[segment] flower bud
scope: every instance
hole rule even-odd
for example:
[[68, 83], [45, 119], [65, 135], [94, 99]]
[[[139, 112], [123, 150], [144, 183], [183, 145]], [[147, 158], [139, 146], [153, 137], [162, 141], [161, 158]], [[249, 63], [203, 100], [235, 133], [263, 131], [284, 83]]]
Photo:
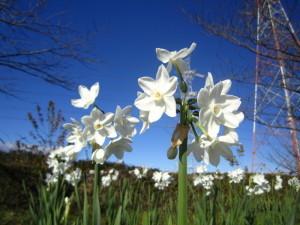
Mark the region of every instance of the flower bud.
[[187, 86], [186, 82], [182, 81], [180, 84], [180, 90], [184, 93], [186, 93], [188, 89]]
[[178, 150], [177, 152], [177, 147], [176, 146], [172, 146], [168, 149], [167, 154], [168, 159], [170, 159], [171, 160], [176, 158], [177, 156]]

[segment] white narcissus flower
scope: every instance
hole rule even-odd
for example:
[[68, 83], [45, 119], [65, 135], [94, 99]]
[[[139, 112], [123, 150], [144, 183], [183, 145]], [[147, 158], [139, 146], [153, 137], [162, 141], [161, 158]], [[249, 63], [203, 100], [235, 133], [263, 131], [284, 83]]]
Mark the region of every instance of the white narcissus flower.
[[86, 87], [82, 85], [79, 86], [78, 89], [80, 97], [80, 99], [73, 99], [71, 100], [71, 104], [75, 107], [87, 109], [91, 105], [94, 103], [99, 93], [99, 84], [97, 81], [90, 89], [90, 90]]
[[160, 190], [162, 190], [167, 187], [168, 187], [172, 180], [172, 178], [168, 172], [165, 172], [155, 171], [153, 174], [152, 178], [155, 182], [154, 186]]
[[209, 127], [213, 135], [218, 134], [221, 124], [229, 128], [237, 128], [242, 120], [244, 119], [244, 114], [237, 111], [241, 103], [240, 98], [232, 95], [227, 95], [228, 92], [231, 86], [231, 80], [226, 80], [222, 81], [214, 85], [212, 75], [209, 73], [205, 83], [205, 87], [200, 89], [197, 97], [197, 101], [200, 108], [199, 116], [199, 120], [202, 125]]
[[174, 96], [177, 88], [177, 77], [174, 76], [170, 77], [168, 72], [162, 64], [158, 69], [156, 76], [156, 81], [150, 77], [142, 77], [138, 79], [139, 86], [143, 89], [144, 93], [140, 94], [135, 101], [134, 105], [140, 110], [149, 112], [149, 124], [159, 120], [164, 113], [171, 117], [176, 117], [176, 104]]
[[70, 156], [74, 155], [81, 151], [82, 148], [86, 147], [87, 143], [87, 134], [88, 134], [87, 130], [82, 128], [81, 124], [77, 121], [75, 119], [71, 118], [71, 123], [68, 123], [64, 124], [64, 128], [68, 130], [70, 132], [66, 139], [68, 143], [72, 144], [65, 147], [64, 146], [64, 150], [67, 155]]
[[192, 152], [194, 156], [197, 161], [204, 161], [205, 163], [209, 163], [215, 166], [219, 164], [221, 155], [222, 156], [229, 161], [233, 161], [234, 157], [232, 152], [230, 148], [232, 146], [239, 145], [237, 133], [232, 129], [227, 129], [224, 131], [224, 135], [217, 137], [217, 135], [214, 136], [209, 133], [201, 135], [198, 140], [194, 140], [191, 144], [188, 145], [188, 153]]
[[243, 169], [239, 168], [236, 169], [230, 172], [228, 172], [228, 176], [230, 180], [229, 179], [229, 183], [236, 183], [236, 184], [241, 182], [243, 179], [245, 175], [245, 173]]
[[139, 121], [137, 118], [130, 115], [132, 108], [130, 105], [123, 108], [123, 109], [119, 106], [117, 106], [114, 119], [114, 124], [115, 128], [119, 134], [123, 137], [133, 137], [136, 133], [135, 125], [140, 122]]
[[193, 52], [196, 47], [196, 43], [193, 42], [190, 46], [189, 48], [184, 48], [178, 51], [171, 51], [164, 49], [160, 48], [156, 48], [156, 53], [157, 57], [160, 61], [164, 63], [168, 63], [168, 71], [171, 71], [172, 67], [172, 64], [178, 66], [178, 67], [180, 70], [182, 72], [186, 66], [186, 63], [184, 63], [183, 59], [187, 57]]
[[109, 156], [113, 155], [118, 159], [123, 159], [124, 153], [125, 151], [130, 152], [132, 151], [132, 149], [131, 145], [132, 141], [128, 138], [119, 138], [114, 140], [113, 140], [107, 145], [106, 149], [106, 153], [107, 157], [111, 157]]
[[101, 148], [94, 150], [94, 152], [93, 152], [91, 157], [94, 162], [95, 160], [95, 163], [99, 164], [103, 164], [107, 159], [106, 155], [105, 154], [105, 150]]
[[116, 155], [114, 156], [118, 159], [123, 159], [124, 153], [125, 151], [130, 152], [132, 151], [131, 143], [132, 143], [130, 139], [128, 138], [119, 138], [109, 142], [107, 146], [104, 149], [100, 148], [95, 150], [92, 155], [92, 160], [93, 160], [97, 163], [102, 164], [112, 155]]
[[275, 190], [279, 190], [283, 188], [282, 184], [283, 180], [280, 175], [276, 175], [276, 182], [274, 188]]
[[82, 123], [85, 125], [88, 132], [88, 137], [89, 141], [93, 141], [97, 143], [98, 145], [102, 146], [105, 141], [105, 137], [113, 138], [117, 137], [117, 133], [113, 125], [112, 124], [114, 118], [114, 114], [112, 113], [104, 113], [99, 110], [100, 109], [94, 108], [91, 113], [90, 115], [81, 117]]

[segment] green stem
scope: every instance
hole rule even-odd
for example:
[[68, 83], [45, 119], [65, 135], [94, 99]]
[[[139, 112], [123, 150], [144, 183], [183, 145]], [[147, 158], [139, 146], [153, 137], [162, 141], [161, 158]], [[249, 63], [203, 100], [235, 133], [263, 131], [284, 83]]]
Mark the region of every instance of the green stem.
[[[187, 204], [187, 137], [186, 137], [181, 145], [179, 149], [179, 161], [178, 182], [178, 203], [177, 224], [180, 225], [187, 225], [188, 223], [187, 215], [188, 211]], [[181, 105], [180, 116], [180, 124], [184, 125], [188, 125], [188, 120], [187, 116], [188, 108], [185, 102]]]

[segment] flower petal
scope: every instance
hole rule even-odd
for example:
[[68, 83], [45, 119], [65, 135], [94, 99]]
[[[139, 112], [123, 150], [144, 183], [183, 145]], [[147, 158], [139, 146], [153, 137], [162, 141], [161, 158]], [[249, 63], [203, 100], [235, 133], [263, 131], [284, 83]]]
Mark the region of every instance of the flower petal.
[[214, 86], [214, 83], [212, 74], [211, 74], [209, 71], [205, 82], [205, 86], [204, 87], [209, 90]]
[[156, 82], [150, 77], [142, 77], [138, 79], [138, 83], [141, 88], [147, 95], [151, 95], [156, 88]]
[[100, 82], [97, 82], [93, 85], [92, 86], [90, 92], [90, 93], [93, 97], [94, 99], [98, 96], [100, 88], [99, 83]]
[[85, 97], [89, 96], [89, 91], [87, 87], [82, 85], [79, 85], [78, 87], [78, 91], [81, 98], [85, 98]]
[[162, 116], [165, 111], [165, 105], [163, 104], [157, 104], [153, 106], [149, 112], [149, 122], [152, 123], [159, 120]]
[[135, 101], [134, 104], [139, 110], [145, 111], [149, 111], [153, 108], [155, 104], [153, 99], [149, 96], [145, 94], [140, 94]]
[[220, 150], [216, 147], [219, 147], [215, 145], [211, 147], [210, 147], [208, 151], [210, 165], [211, 164], [215, 166], [219, 166], [218, 165], [220, 162]]
[[226, 95], [230, 89], [231, 88], [231, 84], [232, 84], [231, 80], [228, 79], [221, 82], [224, 84], [222, 85], [223, 87], [221, 94], [224, 95]]
[[80, 108], [84, 108], [86, 106], [85, 102], [81, 99], [73, 99], [72, 98], [71, 103], [74, 107]]
[[156, 55], [159, 60], [164, 63], [166, 63], [170, 60], [171, 56], [171, 55], [170, 51], [169, 51], [165, 49], [160, 48], [156, 48]]
[[176, 117], [176, 102], [174, 97], [172, 96], [166, 96], [164, 97], [165, 107], [165, 113], [170, 117]]
[[193, 52], [197, 45], [197, 44], [193, 42], [190, 46], [189, 48], [184, 48], [178, 51], [176, 55], [174, 57], [175, 59], [180, 58], [184, 58], [188, 56]]
[[198, 93], [197, 98], [197, 102], [199, 107], [207, 107], [210, 103], [209, 91], [205, 88], [201, 88], [199, 92]]
[[188, 148], [188, 152], [192, 152], [194, 156], [197, 161], [202, 161], [204, 157], [204, 149], [200, 147], [199, 143], [196, 141], [192, 142], [194, 143], [189, 144], [187, 150]]
[[224, 126], [231, 128], [237, 128], [241, 122], [242, 122], [244, 118], [244, 114], [241, 112], [227, 112], [223, 114], [224, 122]]
[[238, 135], [236, 131], [235, 133], [235, 130], [227, 128], [224, 135], [218, 137], [217, 139], [220, 143], [221, 142], [229, 144], [237, 144], [238, 142]]
[[104, 150], [102, 149], [97, 149], [93, 152], [92, 157], [92, 161], [93, 159], [96, 163], [100, 164], [103, 164], [107, 158]]

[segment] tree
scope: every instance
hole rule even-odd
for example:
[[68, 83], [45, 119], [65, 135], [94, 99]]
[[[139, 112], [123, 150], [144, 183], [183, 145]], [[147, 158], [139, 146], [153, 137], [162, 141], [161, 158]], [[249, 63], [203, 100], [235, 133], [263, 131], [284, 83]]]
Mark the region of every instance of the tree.
[[56, 109], [55, 103], [52, 101], [48, 102], [47, 110], [42, 110], [41, 105], [36, 105], [35, 113], [30, 112], [27, 114], [28, 120], [32, 127], [32, 129], [27, 137], [23, 137], [19, 140], [17, 140], [16, 145], [18, 150], [25, 150], [35, 152], [48, 152], [56, 149], [65, 145], [65, 140], [67, 132], [63, 127], [65, 120], [61, 110]]
[[[46, 0], [0, 0], [0, 67], [20, 72], [25, 76], [30, 76], [67, 89], [73, 88], [73, 82], [67, 77], [61, 73], [60, 69], [65, 68], [68, 60], [74, 60], [80, 62], [89, 62], [90, 60], [87, 56], [87, 52], [83, 51], [86, 38], [85, 38], [59, 21], [60, 14], [55, 14], [47, 12], [47, 4]], [[0, 77], [0, 93], [15, 96], [14, 91], [9, 83], [14, 81], [10, 75], [1, 72]]]

